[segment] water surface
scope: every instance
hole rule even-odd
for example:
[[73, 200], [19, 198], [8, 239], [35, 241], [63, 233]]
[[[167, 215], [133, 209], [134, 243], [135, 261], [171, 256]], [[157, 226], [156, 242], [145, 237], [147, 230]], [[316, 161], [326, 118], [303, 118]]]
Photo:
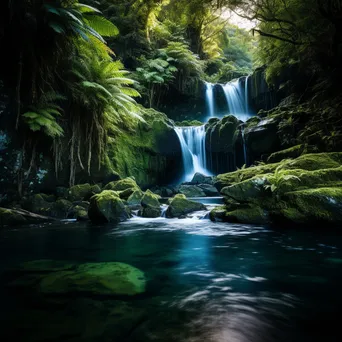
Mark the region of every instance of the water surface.
[[341, 340], [342, 335], [340, 331], [342, 295], [342, 238], [333, 233], [318, 233], [290, 230], [276, 231], [264, 227], [213, 223], [207, 220], [190, 219], [178, 220], [136, 218], [117, 226], [100, 227], [76, 223], [49, 225], [0, 232], [0, 266], [1, 272], [23, 261], [43, 259], [68, 260], [79, 263], [90, 262], [119, 261], [130, 264], [144, 271], [148, 280], [146, 294], [130, 299], [125, 298], [57, 297], [37, 297], [26, 291], [14, 291], [5, 286], [3, 277], [0, 299], [2, 304], [0, 309], [2, 326], [0, 336], [0, 341], [172, 341], [201, 342], [334, 341]]

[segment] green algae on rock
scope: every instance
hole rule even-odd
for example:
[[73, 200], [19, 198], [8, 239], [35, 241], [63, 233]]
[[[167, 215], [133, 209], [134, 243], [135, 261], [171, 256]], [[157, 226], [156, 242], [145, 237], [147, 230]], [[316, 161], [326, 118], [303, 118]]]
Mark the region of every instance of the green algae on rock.
[[88, 214], [91, 221], [95, 223], [120, 222], [126, 220], [130, 217], [129, 210], [125, 206], [119, 196], [119, 193], [111, 190], [104, 190], [99, 194], [95, 195], [91, 198], [90, 203]]
[[177, 194], [174, 198], [170, 199], [169, 206], [166, 212], [166, 217], [170, 218], [179, 217], [186, 215], [192, 212], [197, 211], [203, 210], [206, 208], [203, 204], [196, 202], [188, 200], [185, 195], [181, 194]]
[[159, 203], [160, 196], [155, 194], [149, 190], [147, 190], [141, 200], [141, 204], [143, 208], [140, 213], [142, 217], [151, 218], [155, 218], [160, 216], [161, 214], [160, 201]]
[[118, 262], [104, 262], [102, 263], [92, 263], [82, 264], [73, 271], [60, 271], [52, 273], [43, 278], [39, 286], [39, 291], [45, 294], [66, 294], [70, 293], [79, 294], [102, 295], [113, 296], [133, 296], [145, 292], [146, 285], [146, 281], [144, 273], [138, 269], [130, 265]]

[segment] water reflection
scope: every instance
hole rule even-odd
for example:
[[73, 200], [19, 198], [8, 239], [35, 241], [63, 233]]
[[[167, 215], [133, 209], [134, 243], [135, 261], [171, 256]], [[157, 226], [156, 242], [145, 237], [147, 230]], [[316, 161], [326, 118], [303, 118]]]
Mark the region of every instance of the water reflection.
[[84, 262], [120, 261], [130, 264], [144, 271], [148, 280], [147, 292], [142, 296], [130, 299], [114, 298], [43, 298], [19, 297], [3, 287], [0, 293], [1, 307], [0, 312], [7, 320], [0, 334], [1, 341], [7, 341], [5, 335], [10, 333], [11, 340], [26, 341], [123, 341], [128, 342], [171, 341], [200, 342], [337, 341], [341, 337], [340, 324], [342, 296], [340, 290], [342, 283], [342, 237], [295, 231], [278, 232], [256, 226], [217, 224], [192, 218], [169, 220], [161, 218], [156, 220], [144, 219], [134, 219], [118, 226], [96, 227], [82, 224], [55, 226], [51, 225], [20, 231], [5, 231], [0, 233], [0, 266], [2, 270], [21, 261], [42, 259], [69, 260]]

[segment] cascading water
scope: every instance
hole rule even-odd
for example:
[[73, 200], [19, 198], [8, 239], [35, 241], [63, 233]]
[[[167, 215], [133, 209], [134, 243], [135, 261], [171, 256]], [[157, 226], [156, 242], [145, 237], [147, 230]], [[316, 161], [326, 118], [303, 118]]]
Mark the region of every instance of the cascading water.
[[213, 93], [214, 85], [210, 83], [206, 83], [206, 101], [208, 109], [209, 117], [214, 117], [215, 108], [214, 107], [214, 95]]
[[245, 79], [245, 87], [243, 88], [241, 80], [239, 79], [232, 81], [224, 85], [221, 85], [225, 95], [229, 109], [229, 113], [237, 118], [242, 121], [246, 121], [252, 116], [249, 112], [248, 86], [248, 82], [249, 76]]
[[206, 157], [205, 140], [206, 136], [205, 127], [204, 125], [202, 126], [180, 127], [176, 127], [175, 130], [178, 136], [181, 146], [183, 162], [184, 170], [184, 181], [190, 181], [195, 173], [198, 172], [207, 175], [212, 174], [207, 170], [206, 163]]
[[246, 113], [250, 113], [249, 102], [249, 81], [251, 76], [250, 75], [246, 77], [245, 84], [245, 91], [244, 95], [245, 99], [245, 109]]

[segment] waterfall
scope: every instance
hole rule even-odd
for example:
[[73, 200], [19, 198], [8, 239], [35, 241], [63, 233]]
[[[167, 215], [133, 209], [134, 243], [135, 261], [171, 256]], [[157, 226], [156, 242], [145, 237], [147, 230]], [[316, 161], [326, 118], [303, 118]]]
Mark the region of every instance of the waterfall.
[[213, 93], [214, 85], [210, 83], [206, 83], [206, 101], [208, 109], [209, 117], [214, 117], [214, 95]]
[[244, 164], [247, 165], [247, 150], [245, 136], [244, 128], [242, 125], [241, 132], [243, 144], [244, 160]]
[[249, 106], [249, 81], [251, 77], [250, 75], [246, 77], [245, 84], [245, 95], [244, 93], [245, 101], [245, 111], [246, 113], [250, 113]]
[[205, 175], [210, 175], [210, 173], [207, 169], [205, 142], [206, 133], [205, 130], [205, 125], [201, 126], [181, 127], [176, 127], [175, 130], [179, 139], [181, 145], [182, 155], [184, 170], [184, 177], [183, 177], [185, 181], [190, 181], [195, 173], [197, 172], [201, 173]]
[[230, 82], [224, 85], [221, 85], [225, 95], [227, 102], [230, 114], [233, 115], [242, 121], [247, 121], [251, 116], [248, 111], [247, 106], [248, 108], [248, 78], [247, 76], [245, 87], [243, 88], [241, 83], [239, 79]]

